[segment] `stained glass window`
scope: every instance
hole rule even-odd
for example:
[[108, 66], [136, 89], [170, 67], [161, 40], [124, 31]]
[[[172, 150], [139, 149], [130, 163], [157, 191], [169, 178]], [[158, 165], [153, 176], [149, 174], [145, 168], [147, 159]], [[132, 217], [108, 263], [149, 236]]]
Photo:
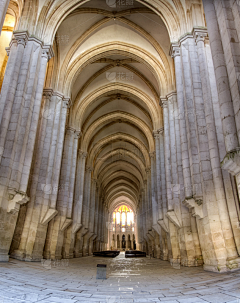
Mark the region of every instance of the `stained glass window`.
[[120, 207], [116, 208], [114, 212], [113, 213], [113, 223], [115, 223], [115, 219], [117, 224], [122, 224], [122, 226], [127, 226], [125, 225], [132, 226], [130, 225], [134, 223], [134, 214], [132, 210], [128, 207], [125, 205], [121, 205]]

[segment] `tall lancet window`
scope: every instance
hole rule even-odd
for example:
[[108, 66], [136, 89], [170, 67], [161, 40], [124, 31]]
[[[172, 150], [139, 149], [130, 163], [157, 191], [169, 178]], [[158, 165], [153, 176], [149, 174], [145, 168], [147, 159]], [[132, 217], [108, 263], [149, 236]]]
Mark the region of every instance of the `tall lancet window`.
[[119, 207], [113, 212], [113, 223], [121, 224], [121, 226], [131, 226], [134, 222], [134, 214], [132, 210], [128, 207], [125, 205], [123, 205]]

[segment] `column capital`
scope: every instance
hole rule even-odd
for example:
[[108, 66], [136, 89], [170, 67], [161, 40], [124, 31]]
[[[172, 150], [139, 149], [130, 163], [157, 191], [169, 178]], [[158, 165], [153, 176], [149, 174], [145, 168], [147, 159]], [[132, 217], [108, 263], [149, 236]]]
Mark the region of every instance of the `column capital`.
[[74, 139], [78, 140], [81, 136], [82, 134], [81, 130], [76, 130], [75, 133]]
[[208, 32], [206, 28], [193, 28], [193, 31], [192, 32], [195, 39], [196, 45], [199, 42], [205, 42], [205, 40], [208, 36]]
[[167, 109], [168, 107], [168, 101], [166, 98], [163, 102], [162, 100], [162, 107], [163, 109]]
[[162, 127], [162, 128], [158, 130], [160, 135], [163, 135], [164, 133], [164, 127]]
[[154, 130], [153, 132], [153, 136], [155, 139], [159, 139], [159, 134], [158, 130]]
[[71, 104], [71, 100], [70, 97], [65, 97], [61, 100], [63, 100], [63, 107], [66, 108], [70, 108]]
[[57, 97], [61, 99], [62, 101], [64, 97], [64, 95], [63, 94], [57, 91], [54, 91], [52, 95]]
[[181, 55], [180, 48], [179, 44], [177, 43], [172, 43], [171, 45], [170, 54], [172, 58], [176, 58], [174, 57], [179, 56]]
[[9, 47], [6, 47], [5, 49], [7, 53], [7, 56], [11, 55], [10, 54], [11, 49], [15, 43], [16, 47], [17, 47], [17, 43], [18, 45], [16, 38], [15, 40], [14, 36], [10, 42]]
[[167, 100], [166, 96], [162, 96], [161, 95], [159, 104], [162, 108], [165, 101], [166, 103], [167, 101]]
[[87, 166], [86, 168], [86, 172], [92, 172], [93, 170], [94, 169], [90, 166]]
[[6, 47], [5, 49], [7, 53], [8, 58], [10, 54], [11, 47], [9, 46], [10, 47]]
[[81, 150], [79, 150], [79, 154], [82, 158], [86, 158], [88, 153]]
[[[179, 45], [181, 46], [183, 45], [187, 50], [188, 46], [188, 41], [186, 40], [193, 39], [194, 39], [194, 37], [192, 33], [186, 33], [186, 34], [182, 36], [179, 40]], [[183, 43], [186, 42], [186, 43], [184, 46]]]
[[53, 89], [49, 88], [45, 88], [44, 90], [43, 88], [43, 97], [45, 97], [45, 98], [50, 100], [53, 95]]
[[151, 172], [151, 168], [149, 167], [148, 166], [145, 170], [147, 174]]
[[154, 158], [155, 156], [155, 151], [149, 153], [150, 157], [150, 158]]
[[54, 53], [52, 45], [43, 45], [42, 50], [42, 57], [46, 58], [48, 61], [54, 56]]
[[24, 46], [24, 48], [29, 38], [29, 34], [28, 31], [14, 31], [13, 34], [14, 38], [17, 42], [18, 46], [20, 44]]
[[177, 92], [175, 91], [170, 92], [169, 95], [168, 93], [166, 97], [169, 101], [170, 100], [174, 97], [177, 96]]
[[70, 126], [66, 126], [66, 131], [71, 132], [69, 133], [74, 134], [76, 130], [76, 129]]

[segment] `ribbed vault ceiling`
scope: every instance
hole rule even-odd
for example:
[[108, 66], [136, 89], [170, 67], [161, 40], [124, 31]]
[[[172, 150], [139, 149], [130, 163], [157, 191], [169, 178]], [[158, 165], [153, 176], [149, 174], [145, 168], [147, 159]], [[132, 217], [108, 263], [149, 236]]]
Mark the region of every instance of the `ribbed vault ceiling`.
[[60, 72], [60, 77], [56, 82], [56, 89], [71, 96], [72, 104], [69, 116], [69, 122], [72, 127], [81, 130], [82, 134], [79, 148], [88, 154], [86, 165], [92, 168], [92, 173], [101, 189], [103, 202], [108, 205], [110, 212], [123, 203], [128, 205], [135, 211], [139, 196], [147, 178], [146, 170], [150, 167], [150, 153], [155, 150], [152, 132], [162, 127], [162, 110], [159, 104], [160, 96], [165, 94], [172, 86], [173, 71], [172, 59], [169, 55], [170, 41], [167, 28], [159, 16], [152, 10], [139, 2], [133, 1], [133, 6], [127, 5], [127, 1], [121, 1], [126, 4], [111, 7], [104, 0], [92, 0], [76, 8], [63, 20], [56, 33], [55, 46], [56, 51], [54, 64]]

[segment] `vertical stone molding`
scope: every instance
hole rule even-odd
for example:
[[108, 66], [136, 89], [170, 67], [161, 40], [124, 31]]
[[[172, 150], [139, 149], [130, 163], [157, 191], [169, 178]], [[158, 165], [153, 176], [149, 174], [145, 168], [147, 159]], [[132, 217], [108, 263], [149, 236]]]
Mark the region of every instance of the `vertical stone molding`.
[[[50, 46], [43, 51], [44, 46], [42, 41], [33, 37], [29, 37], [28, 31], [15, 31], [10, 45], [9, 54], [9, 58], [4, 78], [0, 99], [0, 174], [1, 178], [0, 187], [0, 203], [3, 213], [6, 211], [11, 214], [15, 213], [15, 219], [7, 220], [12, 223], [12, 232], [8, 234], [8, 241], [3, 241], [10, 246], [11, 242], [10, 237], [13, 237], [14, 226], [16, 222], [17, 215], [16, 211], [19, 210], [19, 205], [26, 203], [29, 199], [26, 193], [29, 185], [30, 171], [32, 165], [41, 105], [44, 80], [46, 71], [47, 61], [53, 53]], [[48, 58], [44, 57], [44, 52], [49, 54]], [[10, 197], [8, 193], [10, 191]]]
[[145, 202], [147, 206], [146, 213], [146, 221], [147, 231], [151, 230], [152, 228], [152, 205], [151, 200], [152, 202], [151, 185], [151, 168], [148, 167], [146, 170], [146, 173], [147, 179], [145, 183], [145, 193], [146, 197], [145, 198]]
[[92, 167], [88, 166], [87, 165], [85, 174], [84, 191], [83, 210], [82, 218], [83, 220], [83, 225], [85, 229], [86, 232], [83, 238], [83, 257], [88, 256], [89, 252], [89, 239], [92, 235], [89, 224], [90, 220], [90, 216], [91, 190], [91, 181]]
[[[167, 212], [167, 194], [166, 185], [165, 166], [165, 158], [164, 139], [164, 128], [159, 129], [159, 134], [160, 154], [160, 160], [161, 180], [161, 187], [162, 207], [162, 215], [163, 216], [159, 217], [158, 224], [161, 226], [162, 230], [162, 236], [163, 250], [162, 254], [164, 255], [165, 240], [163, 231], [167, 233], [169, 232], [168, 225], [168, 220], [166, 216]], [[165, 258], [163, 255], [162, 259], [168, 258], [165, 254]]]
[[45, 249], [44, 254], [46, 258], [57, 259], [62, 258], [63, 244], [63, 240], [68, 248], [64, 247], [64, 254], [69, 257], [69, 255], [74, 254], [69, 252], [71, 243], [71, 231], [68, 238], [64, 238], [64, 234], [67, 234], [66, 230], [72, 227], [72, 218], [73, 200], [75, 177], [78, 142], [80, 132], [68, 126], [66, 129], [63, 153], [62, 159], [60, 179], [59, 186], [59, 190], [57, 198], [57, 208], [58, 214], [49, 224], [47, 239], [47, 245], [45, 245]]
[[202, 30], [202, 31], [195, 29], [194, 32], [197, 46], [199, 62], [200, 70], [201, 77], [202, 87], [204, 87], [203, 94], [203, 98], [204, 102], [206, 123], [207, 128], [208, 144], [210, 152], [210, 159], [211, 163], [216, 197], [218, 205], [220, 219], [227, 250], [228, 254], [228, 259], [237, 258], [238, 256], [233, 236], [227, 205], [224, 188], [222, 173], [220, 166], [220, 161], [218, 145], [215, 125], [214, 120], [212, 100], [208, 70], [205, 46], [204, 42], [207, 36], [207, 32]]
[[180, 183], [178, 175], [177, 156], [176, 135], [175, 127], [174, 114], [174, 103], [176, 100], [176, 93], [174, 92], [167, 95], [168, 103], [167, 101], [168, 109], [168, 119], [169, 129], [170, 157], [170, 161], [171, 183], [171, 192], [173, 204], [173, 209], [175, 213], [178, 218], [178, 222], [181, 222], [180, 207], [179, 203], [180, 195]]
[[155, 138], [156, 156], [156, 186], [155, 184], [157, 191], [157, 205], [158, 219], [163, 217], [162, 213], [162, 209], [161, 192], [161, 171], [160, 148], [160, 135], [158, 131], [157, 130], [153, 132], [154, 140]]
[[151, 163], [151, 198], [152, 210], [152, 214], [153, 226], [155, 226], [157, 225], [158, 215], [158, 204], [156, 194], [155, 192], [156, 190], [155, 178], [156, 178], [154, 170], [155, 165], [155, 156], [156, 156], [155, 152], [151, 152], [153, 153], [150, 153]]
[[2, 31], [2, 29], [6, 15], [10, 0], [2, 0], [0, 4], [0, 31]]
[[[208, 28], [209, 37], [212, 53], [213, 62], [218, 92], [222, 122], [223, 131], [227, 153], [228, 152], [235, 149], [239, 146], [239, 141], [235, 121], [235, 117], [231, 94], [230, 85], [228, 77], [228, 72], [226, 64], [225, 56], [225, 52], [222, 41], [219, 26], [223, 26], [222, 21], [219, 25], [218, 18], [215, 8], [214, 0], [203, 0], [204, 9]], [[225, 48], [229, 45], [228, 42], [224, 45]], [[219, 8], [220, 8], [222, 4], [219, 4]], [[223, 16], [223, 21], [225, 18]], [[223, 30], [226, 32], [226, 29]], [[226, 26], [224, 23], [224, 27]]]
[[172, 56], [174, 59], [176, 79], [177, 95], [177, 99], [178, 109], [177, 116], [174, 118], [179, 121], [180, 130], [181, 146], [182, 161], [184, 181], [184, 187], [185, 197], [192, 197], [193, 194], [192, 189], [192, 185], [190, 169], [190, 163], [189, 158], [187, 133], [185, 113], [184, 95], [183, 86], [183, 74], [182, 69], [181, 58], [180, 47], [176, 44], [172, 44]]
[[19, 248], [12, 253], [13, 257], [26, 260], [40, 260], [43, 256], [43, 250], [45, 242], [48, 224], [57, 214], [58, 210], [56, 209], [57, 197], [61, 190], [61, 184], [59, 183], [62, 154], [67, 110], [67, 103], [63, 96], [59, 93], [48, 90], [44, 91], [44, 103], [41, 114], [40, 128], [38, 138], [38, 144], [35, 146], [36, 164], [33, 171], [33, 180], [30, 190], [30, 202], [27, 209], [26, 218], [21, 237]]
[[[192, 35], [186, 35], [180, 40], [181, 46], [180, 45], [181, 51], [182, 66], [183, 76], [184, 98], [185, 117], [188, 137], [190, 158], [190, 170], [191, 172], [193, 196], [198, 200], [202, 200], [202, 188], [200, 170], [200, 164], [198, 138], [197, 119], [201, 119], [201, 116], [197, 116], [195, 112], [194, 103], [196, 101], [196, 106], [198, 110], [202, 111], [201, 104], [201, 89], [199, 89], [197, 83], [199, 83], [198, 67], [195, 58], [194, 40]], [[196, 93], [196, 100], [194, 98], [194, 89]], [[193, 82], [195, 87], [193, 90]], [[192, 79], [192, 72], [194, 77]], [[179, 110], [180, 113], [180, 107]]]
[[172, 182], [171, 175], [171, 154], [168, 152], [172, 149], [170, 149], [170, 143], [169, 124], [168, 106], [168, 102], [167, 99], [161, 98], [163, 110], [164, 126], [164, 143], [165, 163], [165, 173], [166, 179], [167, 199], [167, 209], [171, 211], [173, 210], [173, 200], [171, 187]]

